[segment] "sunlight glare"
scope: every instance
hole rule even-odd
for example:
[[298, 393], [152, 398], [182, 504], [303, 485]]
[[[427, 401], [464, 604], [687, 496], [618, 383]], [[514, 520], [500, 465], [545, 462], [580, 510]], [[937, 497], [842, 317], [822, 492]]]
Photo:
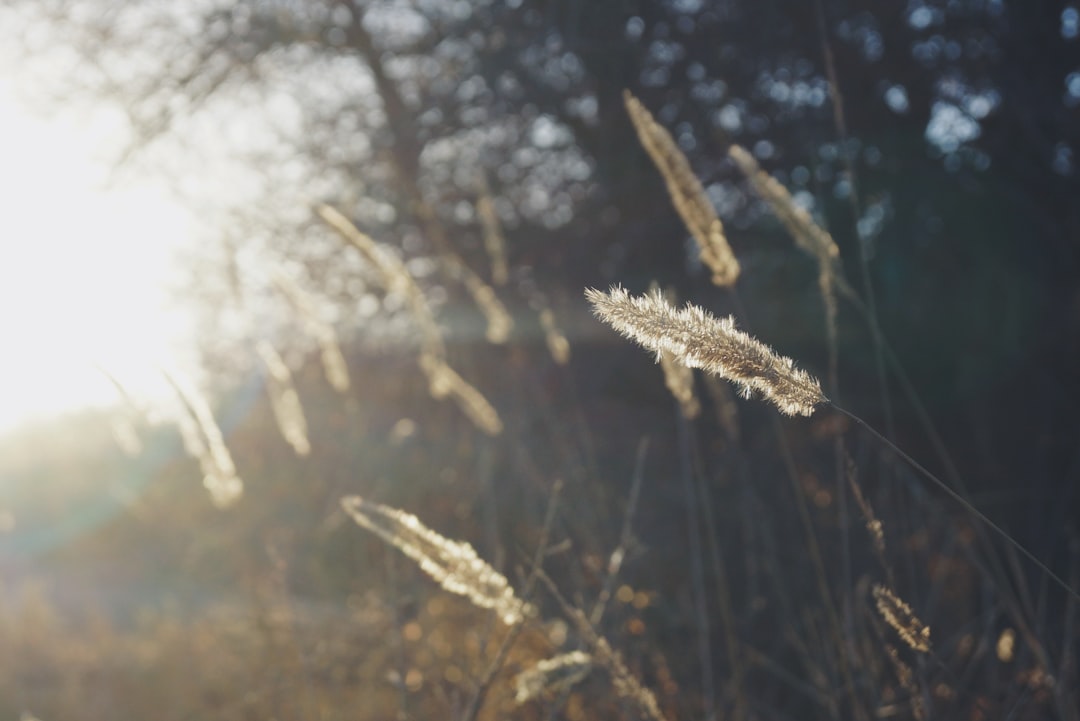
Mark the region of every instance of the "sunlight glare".
[[161, 184], [147, 178], [110, 182], [110, 159], [123, 144], [126, 130], [122, 115], [105, 110], [41, 117], [22, 107], [11, 83], [0, 77], [0, 328], [4, 349], [0, 357], [0, 433], [21, 423], [84, 407], [118, 403], [118, 394], [94, 363], [108, 369], [138, 396], [167, 393], [156, 367], [160, 362], [172, 365], [191, 328], [183, 307], [171, 301], [167, 289], [177, 283], [174, 255], [194, 233], [195, 221]]

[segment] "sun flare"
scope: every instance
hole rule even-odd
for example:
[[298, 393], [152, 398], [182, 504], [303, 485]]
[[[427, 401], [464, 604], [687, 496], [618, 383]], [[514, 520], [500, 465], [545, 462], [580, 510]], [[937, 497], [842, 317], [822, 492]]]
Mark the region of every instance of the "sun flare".
[[106, 367], [141, 396], [162, 387], [156, 364], [170, 362], [188, 328], [182, 306], [171, 300], [168, 289], [176, 280], [175, 253], [194, 232], [194, 219], [161, 185], [147, 179], [110, 182], [110, 155], [125, 141], [123, 118], [105, 111], [79, 115], [39, 116], [22, 106], [11, 86], [0, 79], [0, 324], [6, 346], [0, 362], [0, 432], [34, 418], [42, 418], [90, 405], [116, 403], [117, 392], [94, 364]]

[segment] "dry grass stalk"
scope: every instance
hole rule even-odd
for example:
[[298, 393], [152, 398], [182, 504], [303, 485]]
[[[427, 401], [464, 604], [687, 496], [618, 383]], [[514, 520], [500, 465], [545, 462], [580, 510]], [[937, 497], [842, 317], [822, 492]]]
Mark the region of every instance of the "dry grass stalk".
[[185, 450], [191, 457], [201, 461], [202, 457], [208, 452], [197, 422], [184, 405], [182, 412], [176, 420], [178, 430]]
[[479, 391], [460, 376], [440, 357], [426, 353], [421, 353], [419, 360], [420, 367], [428, 378], [431, 395], [439, 400], [451, 396], [468, 418], [480, 429], [491, 436], [499, 435], [503, 429], [503, 424], [496, 410]]
[[624, 91], [624, 99], [627, 111], [642, 146], [650, 156], [664, 180], [673, 203], [685, 225], [698, 244], [702, 260], [712, 271], [712, 282], [720, 287], [734, 286], [740, 271], [740, 266], [727, 241], [722, 224], [704, 188], [692, 170], [688, 161], [666, 129], [658, 123], [640, 101], [628, 91]]
[[221, 432], [205, 399], [188, 384], [179, 380], [173, 373], [163, 370], [164, 377], [176, 392], [187, 415], [179, 424], [186, 450], [197, 458], [204, 476], [203, 483], [209, 492], [213, 503], [220, 508], [226, 508], [236, 502], [243, 493], [243, 483], [238, 474]]
[[[478, 390], [463, 379], [446, 362], [446, 352], [442, 337], [423, 293], [401, 261], [380, 249], [372, 239], [361, 232], [342, 214], [328, 205], [320, 205], [316, 207], [320, 217], [363, 253], [366, 258], [377, 268], [388, 290], [399, 290], [405, 294], [414, 317], [422, 332], [422, 350], [420, 354], [420, 366], [428, 377], [432, 396], [441, 399], [450, 396], [477, 427], [490, 435], [498, 435], [504, 427], [497, 412]], [[489, 313], [489, 340], [494, 326], [501, 328], [500, 334], [507, 335], [512, 322], [490, 288], [459, 260], [449, 256], [444, 259], [453, 264], [469, 286], [476, 290], [486, 301], [477, 300]], [[492, 320], [499, 315], [505, 319], [497, 323]], [[470, 276], [476, 283], [469, 281]]]
[[735, 329], [733, 317], [719, 319], [700, 307], [688, 304], [680, 311], [668, 305], [658, 293], [633, 298], [622, 288], [614, 287], [606, 293], [593, 289], [586, 290], [586, 297], [592, 304], [596, 315], [624, 335], [658, 354], [666, 350], [684, 365], [718, 375], [736, 384], [747, 397], [755, 390], [772, 402], [786, 415], [812, 415], [819, 404], [829, 402], [821, 390], [819, 382], [804, 371], [797, 369], [791, 359], [777, 354], [761, 342]]
[[729, 148], [729, 155], [747, 178], [752, 186], [791, 234], [798, 247], [818, 259], [822, 266], [831, 267], [839, 259], [839, 250], [831, 235], [826, 230], [816, 223], [807, 211], [795, 203], [787, 189], [780, 183], [762, 169], [749, 151], [736, 144]]
[[320, 348], [320, 357], [325, 376], [332, 387], [341, 394], [349, 390], [351, 383], [347, 363], [335, 336], [328, 335], [318, 337]]
[[592, 657], [596, 665], [603, 667], [611, 676], [613, 686], [620, 697], [634, 704], [642, 717], [654, 721], [665, 721], [654, 694], [647, 688], [641, 685], [625, 665], [620, 654], [612, 649], [607, 640], [597, 633], [593, 625], [582, 610], [574, 607], [565, 599], [551, 580], [543, 571], [537, 570], [535, 575], [550, 591], [566, 615], [571, 620], [586, 644], [592, 651]]
[[535, 609], [529, 604], [519, 599], [505, 577], [479, 557], [471, 545], [447, 539], [424, 525], [416, 516], [394, 508], [363, 499], [359, 496], [348, 496], [341, 499], [342, 507], [357, 523], [397, 548], [414, 561], [447, 591], [466, 597], [477, 606], [494, 610], [505, 624], [514, 625], [535, 614]]
[[858, 484], [856, 476], [857, 471], [853, 460], [848, 456], [846, 473], [850, 488], [863, 515], [867, 531], [871, 538], [875, 553], [881, 563], [885, 565], [885, 542], [883, 524], [875, 515], [871, 506], [864, 496]]
[[445, 348], [440, 331], [423, 293], [403, 263], [392, 254], [379, 247], [377, 243], [361, 231], [345, 216], [329, 205], [321, 204], [316, 207], [316, 211], [325, 222], [361, 252], [366, 259], [375, 267], [388, 291], [401, 293], [405, 296], [414, 319], [420, 329], [424, 351], [445, 358]]
[[[756, 191], [765, 201], [793, 238], [797, 246], [818, 260], [818, 281], [825, 312], [825, 325], [830, 347], [835, 351], [838, 336], [835, 285], [843, 282], [839, 268], [839, 249], [830, 233], [818, 224], [807, 211], [795, 203], [788, 190], [773, 177], [761, 169], [753, 155], [744, 148], [736, 144], [729, 148], [729, 155], [739, 167]], [[832, 382], [837, 382], [834, 376]]]
[[643, 686], [626, 666], [620, 654], [612, 649], [605, 637], [598, 635], [583, 613], [578, 609], [569, 609], [572, 619], [588, 645], [593, 649], [592, 657], [597, 664], [605, 668], [611, 676], [613, 686], [618, 696], [635, 704], [643, 717], [655, 721], [665, 721], [655, 697], [650, 689]]
[[[663, 373], [666, 386], [678, 403], [683, 417], [690, 419], [696, 418], [700, 413], [701, 407], [694, 391], [694, 382], [693, 369], [679, 362], [671, 352], [662, 349], [659, 353], [659, 360]], [[669, 292], [662, 295], [668, 303], [673, 301], [673, 294]], [[657, 285], [653, 283], [649, 292], [660, 293]]]
[[929, 652], [930, 648], [930, 628], [919, 620], [910, 607], [888, 588], [880, 584], [874, 584], [872, 591], [879, 614], [898, 634], [903, 641], [913, 650], [924, 653]]
[[498, 298], [493, 288], [489, 285], [458, 258], [444, 258], [454, 275], [461, 280], [486, 319], [487, 325], [485, 336], [488, 341], [495, 344], [505, 343], [509, 338], [513, 325], [513, 320], [506, 308]]
[[267, 371], [269, 381], [268, 390], [272, 408], [279, 430], [298, 456], [307, 456], [311, 450], [306, 419], [288, 366], [274, 348], [267, 341], [259, 341], [256, 345], [256, 350]]
[[145, 415], [134, 398], [120, 381], [110, 372], [100, 364], [94, 363], [95, 367], [110, 383], [124, 401], [125, 409], [124, 415], [113, 419], [111, 428], [113, 437], [121, 451], [129, 457], [137, 457], [142, 451], [143, 447], [135, 426], [135, 418], [141, 417]]
[[140, 407], [133, 396], [117, 377], [100, 364], [94, 362], [94, 367], [105, 377], [117, 392], [124, 402], [127, 408], [133, 412], [141, 414]]
[[466, 264], [460, 256], [451, 250], [451, 245], [433, 207], [426, 200], [418, 196], [414, 208], [425, 232], [439, 253], [440, 259], [448, 275], [462, 282], [476, 303], [488, 324], [486, 335], [489, 342], [500, 344], [506, 341], [513, 326], [512, 318], [490, 286]]
[[332, 325], [324, 321], [317, 312], [311, 299], [301, 288], [286, 275], [279, 271], [275, 271], [272, 277], [274, 284], [286, 297], [295, 310], [301, 317], [310, 334], [315, 338], [320, 348], [320, 354], [325, 376], [332, 387], [342, 394], [350, 389], [350, 379], [347, 365], [340, 347], [337, 335]]
[[540, 661], [517, 676], [515, 680], [516, 702], [521, 704], [539, 697], [543, 693], [559, 693], [572, 687], [586, 678], [593, 668], [593, 658], [584, 651], [577, 650]]
[[570, 359], [570, 346], [568, 340], [556, 323], [554, 315], [550, 309], [545, 307], [539, 312], [539, 320], [545, 335], [545, 341], [550, 354], [555, 362], [560, 365], [566, 365]]
[[693, 369], [677, 361], [673, 354], [664, 350], [660, 355], [659, 361], [665, 378], [665, 385], [679, 404], [682, 415], [688, 419], [696, 418], [700, 413], [700, 404], [694, 392], [693, 385]]
[[832, 342], [835, 346], [838, 332], [837, 321], [838, 309], [834, 287], [838, 282], [837, 260], [826, 262], [820, 259], [819, 266], [818, 282], [823, 301], [826, 319], [826, 329]]
[[898, 681], [908, 695], [913, 718], [917, 721], [923, 721], [926, 717], [922, 696], [916, 683], [914, 673], [910, 666], [900, 658], [898, 650], [890, 644], [886, 643], [886, 652]]
[[492, 264], [492, 280], [495, 285], [503, 286], [507, 283], [509, 275], [506, 254], [506, 242], [486, 177], [482, 171], [478, 177], [478, 197], [476, 206], [482, 229], [485, 248]]

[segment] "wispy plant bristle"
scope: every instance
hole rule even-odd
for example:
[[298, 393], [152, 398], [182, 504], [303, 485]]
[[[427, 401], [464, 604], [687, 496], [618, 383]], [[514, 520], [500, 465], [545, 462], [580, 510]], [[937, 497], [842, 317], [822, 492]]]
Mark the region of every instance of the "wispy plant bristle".
[[917, 721], [924, 721], [926, 714], [922, 696], [913, 671], [910, 666], [901, 659], [898, 650], [891, 644], [885, 643], [886, 655], [890, 662], [900, 686], [907, 692], [913, 718]]
[[414, 320], [421, 331], [421, 340], [425, 351], [445, 357], [445, 348], [440, 331], [423, 293], [403, 263], [392, 254], [379, 247], [375, 241], [361, 231], [343, 214], [331, 206], [323, 204], [316, 207], [316, 211], [322, 219], [352, 245], [374, 266], [387, 290], [401, 293], [405, 296]]
[[795, 202], [787, 188], [762, 169], [751, 153], [735, 143], [728, 150], [729, 155], [747, 178], [753, 188], [769, 206], [772, 211], [787, 229], [799, 247], [825, 264], [830, 265], [839, 258], [839, 250], [831, 235], [814, 220], [809, 213]]
[[267, 341], [261, 341], [256, 344], [257, 352], [267, 371], [269, 381], [268, 390], [273, 412], [280, 431], [297, 455], [306, 456], [310, 453], [311, 448], [308, 436], [307, 422], [288, 366], [274, 348]]
[[837, 306], [834, 288], [842, 279], [839, 257], [839, 248], [829, 232], [814, 220], [808, 212], [796, 203], [786, 187], [762, 169], [751, 153], [735, 143], [728, 150], [729, 155], [747, 178], [754, 189], [768, 205], [775, 216], [781, 221], [800, 249], [814, 257], [818, 262], [818, 281], [825, 310], [825, 322], [827, 335], [834, 348], [837, 341]]
[[545, 341], [550, 354], [555, 362], [560, 365], [566, 365], [570, 359], [570, 344], [566, 337], [557, 324], [553, 313], [550, 309], [545, 307], [539, 312], [539, 320], [545, 335]]
[[416, 516], [395, 508], [363, 499], [359, 496], [348, 496], [341, 499], [341, 506], [357, 523], [397, 548], [414, 561], [446, 590], [465, 597], [478, 606], [494, 610], [506, 625], [513, 625], [535, 614], [535, 609], [529, 604], [519, 599], [505, 577], [479, 557], [471, 545], [448, 539], [424, 525]]
[[712, 271], [713, 284], [724, 287], [734, 285], [740, 273], [740, 266], [727, 241], [722, 224], [702, 184], [693, 172], [687, 159], [666, 129], [657, 122], [641, 102], [628, 91], [624, 91], [624, 99], [627, 111], [642, 146], [650, 156], [664, 180], [672, 201], [684, 224], [698, 243], [702, 260]]
[[[695, 418], [700, 414], [701, 406], [694, 392], [694, 380], [693, 369], [681, 363], [670, 351], [662, 350], [659, 354], [659, 362], [664, 375], [665, 385], [679, 404], [680, 410], [684, 418], [691, 419]], [[655, 283], [650, 288], [650, 292], [661, 293]], [[671, 292], [661, 295], [668, 301], [673, 300]]]
[[513, 320], [506, 308], [498, 298], [493, 288], [489, 285], [479, 276], [458, 259], [454, 258], [446, 261], [450, 263], [452, 272], [461, 280], [486, 319], [487, 324], [485, 336], [488, 341], [495, 344], [505, 343], [509, 339], [513, 324]]
[[185, 452], [193, 458], [200, 461], [207, 452], [205, 441], [196, 421], [185, 405], [182, 411], [176, 420], [177, 426]]
[[521, 704], [539, 697], [543, 692], [558, 693], [567, 690], [584, 679], [593, 668], [593, 659], [587, 652], [576, 650], [540, 661], [517, 676], [515, 683], [515, 702]]
[[123, 400], [125, 407], [122, 416], [117, 417], [112, 420], [112, 435], [118, 446], [124, 454], [130, 457], [137, 457], [142, 451], [142, 444], [135, 426], [135, 419], [144, 415], [139, 405], [133, 396], [117, 377], [100, 364], [94, 363], [95, 367], [111, 384]]
[[885, 565], [886, 551], [883, 523], [877, 518], [870, 503], [865, 497], [856, 479], [856, 469], [854, 461], [848, 456], [846, 473], [850, 488], [863, 515], [866, 529], [871, 539], [874, 551], [882, 565]]
[[466, 381], [458, 374], [440, 357], [425, 353], [418, 358], [421, 368], [428, 377], [430, 392], [436, 398], [452, 397], [464, 413], [476, 426], [489, 435], [494, 436], [499, 435], [503, 429], [503, 424], [497, 412], [480, 391]]
[[926, 653], [930, 650], [930, 628], [917, 617], [909, 605], [902, 600], [890, 589], [880, 584], [875, 584], [872, 591], [879, 614], [898, 634], [903, 641], [913, 650]]
[[163, 375], [177, 393], [187, 417], [179, 422], [186, 449], [196, 457], [204, 474], [203, 483], [209, 492], [213, 503], [220, 508], [228, 507], [235, 503], [243, 493], [243, 483], [238, 474], [221, 432], [205, 399], [187, 383], [177, 378], [175, 374], [163, 369]]
[[487, 321], [486, 337], [490, 342], [500, 344], [507, 341], [514, 321], [494, 291], [465, 261], [460, 255], [452, 250], [452, 245], [434, 208], [420, 196], [416, 196], [414, 210], [424, 230], [437, 251], [440, 260], [447, 275], [463, 283]]
[[665, 721], [654, 694], [650, 689], [642, 685], [626, 666], [621, 654], [613, 649], [606, 638], [598, 634], [580, 609], [569, 607], [564, 600], [560, 599], [562, 605], [584, 640], [592, 651], [591, 657], [597, 666], [604, 668], [610, 675], [612, 684], [617, 695], [635, 706], [640, 717], [656, 721]]
[[693, 369], [679, 362], [671, 352], [662, 351], [659, 360], [664, 376], [666, 386], [678, 403], [682, 414], [685, 418], [692, 419], [697, 417], [700, 413], [700, 404], [693, 390]]
[[[369, 237], [357, 229], [349, 219], [328, 205], [319, 205], [316, 209], [321, 218], [354, 246], [376, 267], [388, 289], [401, 290], [406, 297], [415, 320], [422, 331], [422, 349], [419, 360], [422, 369], [428, 378], [432, 395], [437, 398], [452, 397], [475, 425], [489, 435], [497, 435], [503, 431], [503, 425], [496, 410], [477, 389], [466, 381], [446, 363], [446, 349], [440, 332], [421, 289], [402, 262], [383, 250]], [[489, 318], [488, 336], [492, 341], [505, 340], [512, 325], [510, 317], [494, 295], [494, 291], [460, 261], [451, 257], [445, 259], [461, 276]]]
[[681, 311], [671, 306], [657, 293], [634, 297], [619, 286], [606, 293], [593, 289], [586, 290], [586, 296], [593, 306], [595, 315], [624, 335], [658, 354], [666, 350], [684, 365], [718, 375], [736, 384], [746, 394], [757, 391], [788, 415], [812, 415], [817, 406], [828, 401], [822, 392], [818, 381], [804, 371], [797, 369], [791, 359], [777, 354], [761, 342], [736, 329], [733, 317], [719, 319], [700, 307], [688, 304]]
[[350, 379], [347, 366], [334, 328], [320, 317], [307, 293], [305, 292], [283, 272], [278, 271], [273, 274], [273, 282], [286, 297], [295, 310], [299, 313], [305, 325], [320, 347], [321, 360], [327, 380], [334, 389], [343, 394], [350, 389]]

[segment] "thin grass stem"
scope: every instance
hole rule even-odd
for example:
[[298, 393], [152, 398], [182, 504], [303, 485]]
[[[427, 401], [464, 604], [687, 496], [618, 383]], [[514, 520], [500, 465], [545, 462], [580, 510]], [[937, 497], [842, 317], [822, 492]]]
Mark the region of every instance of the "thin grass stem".
[[882, 443], [911, 467], [984, 524], [1025, 557], [1076, 600], [1080, 600], [1080, 593], [1071, 587], [1034, 554], [1013, 538], [1002, 528], [954, 490], [898, 447], [891, 441], [856, 415], [830, 402], [831, 407], [859, 425]]

